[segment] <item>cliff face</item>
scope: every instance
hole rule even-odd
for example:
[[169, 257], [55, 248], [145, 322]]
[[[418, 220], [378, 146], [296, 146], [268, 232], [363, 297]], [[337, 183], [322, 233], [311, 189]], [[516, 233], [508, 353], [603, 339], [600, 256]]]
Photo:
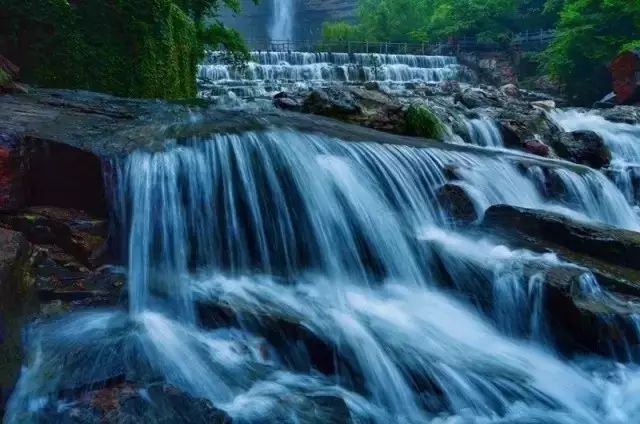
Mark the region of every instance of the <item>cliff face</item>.
[[[295, 7], [294, 12], [294, 33], [293, 38], [299, 40], [314, 40], [320, 37], [321, 26], [324, 21], [341, 20], [353, 20], [356, 14], [357, 0], [294, 0]], [[269, 29], [272, 24], [272, 19], [273, 0], [264, 0], [257, 6], [250, 0], [242, 0], [243, 10], [241, 14], [237, 16], [228, 12], [222, 14], [222, 20], [228, 25], [239, 30], [247, 40], [269, 38]]]

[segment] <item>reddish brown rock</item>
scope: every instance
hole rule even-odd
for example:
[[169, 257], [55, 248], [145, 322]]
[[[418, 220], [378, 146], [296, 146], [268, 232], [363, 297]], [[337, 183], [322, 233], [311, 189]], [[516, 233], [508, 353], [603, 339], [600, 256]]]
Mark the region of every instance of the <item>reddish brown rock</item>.
[[23, 207], [25, 203], [25, 176], [26, 168], [24, 162], [24, 155], [23, 142], [22, 138], [10, 132], [0, 132], [0, 210], [14, 210]]
[[524, 143], [524, 148], [527, 152], [538, 156], [547, 157], [549, 156], [550, 150], [549, 146], [537, 140], [529, 140]]
[[621, 104], [628, 104], [638, 99], [640, 90], [640, 51], [628, 51], [622, 53], [613, 60], [609, 66], [613, 81], [613, 90], [615, 94], [616, 103]]

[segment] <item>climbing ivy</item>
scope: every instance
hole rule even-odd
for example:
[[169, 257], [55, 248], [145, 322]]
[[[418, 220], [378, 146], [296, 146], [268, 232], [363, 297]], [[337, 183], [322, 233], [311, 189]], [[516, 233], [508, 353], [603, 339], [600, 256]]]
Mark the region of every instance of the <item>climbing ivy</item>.
[[[215, 33], [208, 32], [203, 17], [221, 5], [216, 1], [189, 2], [168, 0], [86, 0], [82, 1], [52, 0], [0, 0], [0, 51], [22, 68], [20, 77], [27, 82], [47, 87], [87, 89], [111, 93], [122, 96], [175, 99], [196, 96], [195, 78], [198, 64], [204, 50], [204, 44], [221, 45], [247, 53], [237, 33], [229, 30], [216, 23]], [[227, 0], [223, 3], [237, 7], [237, 0]]]

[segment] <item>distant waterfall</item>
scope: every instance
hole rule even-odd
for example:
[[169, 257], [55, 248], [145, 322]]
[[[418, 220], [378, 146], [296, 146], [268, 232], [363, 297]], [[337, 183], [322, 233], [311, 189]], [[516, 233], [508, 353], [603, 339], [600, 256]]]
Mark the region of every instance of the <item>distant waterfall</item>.
[[272, 19], [270, 33], [271, 40], [291, 40], [293, 37], [293, 21], [295, 13], [295, 0], [273, 0]]

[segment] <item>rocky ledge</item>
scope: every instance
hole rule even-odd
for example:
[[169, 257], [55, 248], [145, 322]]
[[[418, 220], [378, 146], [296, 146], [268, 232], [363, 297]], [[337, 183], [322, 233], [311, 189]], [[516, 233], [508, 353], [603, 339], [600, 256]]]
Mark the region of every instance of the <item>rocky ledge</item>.
[[[558, 158], [595, 168], [607, 167], [611, 161], [611, 153], [600, 136], [592, 131], [564, 132], [548, 113], [562, 104], [562, 100], [545, 94], [521, 90], [513, 84], [507, 84], [499, 88], [488, 86], [462, 86], [454, 81], [447, 81], [437, 85], [407, 83], [405, 89], [389, 89], [376, 82], [370, 82], [360, 86], [340, 85], [296, 92], [283, 92], [276, 95], [273, 100], [274, 105], [280, 109], [336, 118], [346, 122], [400, 135], [417, 135], [410, 125], [411, 111], [420, 108], [435, 116], [449, 131], [427, 131], [428, 137], [447, 141], [472, 142], [468, 124], [472, 120], [487, 118], [494, 121], [506, 148], [518, 150], [542, 157]], [[611, 122], [640, 123], [640, 108], [631, 106], [619, 106], [609, 109], [601, 109], [593, 111]]]

